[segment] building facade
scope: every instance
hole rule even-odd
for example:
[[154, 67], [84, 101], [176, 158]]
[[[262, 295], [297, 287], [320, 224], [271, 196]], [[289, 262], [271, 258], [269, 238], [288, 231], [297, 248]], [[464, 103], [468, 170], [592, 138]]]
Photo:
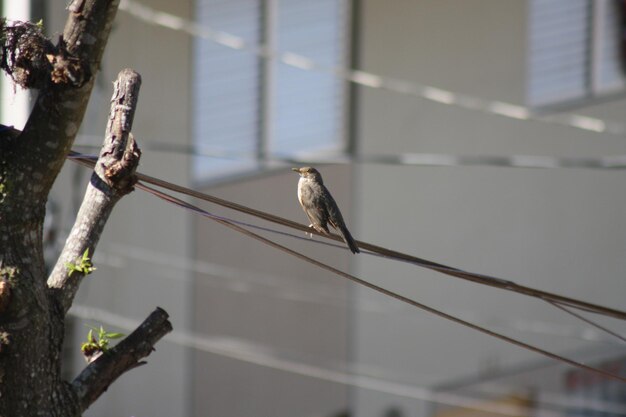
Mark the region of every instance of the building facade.
[[[314, 165], [321, 171], [355, 238], [438, 262], [619, 309], [624, 293], [626, 184], [620, 163], [626, 154], [621, 2], [605, 0], [396, 0], [392, 1], [192, 0], [174, 3], [158, 0], [129, 0], [122, 2], [80, 139], [81, 150], [96, 152], [104, 130], [111, 83], [120, 68], [133, 67], [144, 77], [133, 133], [144, 150], [140, 171], [305, 224], [306, 218], [297, 201], [294, 165]], [[108, 224], [94, 262], [99, 270], [82, 284], [72, 340], [84, 337], [83, 321], [124, 329], [159, 305], [169, 311], [176, 332], [159, 344], [148, 365], [123, 376], [86, 415], [215, 416], [318, 416], [575, 415], [626, 414], [624, 387], [399, 303], [236, 233], [216, 223], [163, 204], [136, 191], [122, 201]], [[293, 237], [260, 232], [288, 247], [432, 307], [541, 348], [622, 375], [626, 350], [619, 340], [542, 301], [464, 281], [406, 264], [317, 244], [299, 232]], [[52, 196], [59, 204], [59, 230], [67, 230], [89, 174], [68, 164]], [[64, 2], [47, 3], [46, 29], [58, 33], [63, 24]], [[217, 215], [283, 230], [248, 216], [208, 204], [197, 203]], [[626, 328], [620, 321], [582, 313], [621, 334]]]

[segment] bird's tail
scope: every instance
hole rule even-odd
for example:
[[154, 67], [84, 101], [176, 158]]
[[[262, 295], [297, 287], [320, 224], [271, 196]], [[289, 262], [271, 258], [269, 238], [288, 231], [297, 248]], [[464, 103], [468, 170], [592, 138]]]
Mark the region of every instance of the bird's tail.
[[348, 230], [345, 226], [344, 226], [339, 229], [345, 243], [346, 243], [353, 254], [359, 253], [360, 251], [356, 243], [356, 242]]

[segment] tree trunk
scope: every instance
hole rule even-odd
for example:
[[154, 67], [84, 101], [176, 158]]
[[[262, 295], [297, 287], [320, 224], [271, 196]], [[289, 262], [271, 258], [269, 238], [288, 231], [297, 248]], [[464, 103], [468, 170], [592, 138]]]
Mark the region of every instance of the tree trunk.
[[[40, 91], [23, 133], [7, 127], [0, 128], [0, 417], [45, 416], [79, 416], [122, 373], [138, 365], [141, 359], [149, 354], [154, 343], [172, 329], [166, 313], [160, 309], [154, 312], [139, 329], [117, 346], [95, 360], [71, 383], [61, 380], [60, 371], [65, 318], [82, 278], [88, 271], [69, 271], [66, 264], [79, 261], [86, 248], [92, 256], [107, 218], [115, 203], [132, 189], [140, 154], [130, 133], [140, 80], [138, 74], [128, 70], [122, 72], [115, 86], [105, 144], [76, 223], [53, 273], [47, 278], [43, 257], [42, 232], [47, 196], [68, 154], [80, 126], [117, 8], [119, 0], [74, 0], [68, 7], [69, 17], [62, 37], [56, 47], [34, 38], [30, 43], [42, 49], [28, 58], [30, 80]], [[10, 36], [4, 36], [3, 53], [7, 53]], [[23, 54], [27, 49], [21, 44], [14, 49]], [[3, 65], [6, 72], [16, 70]]]

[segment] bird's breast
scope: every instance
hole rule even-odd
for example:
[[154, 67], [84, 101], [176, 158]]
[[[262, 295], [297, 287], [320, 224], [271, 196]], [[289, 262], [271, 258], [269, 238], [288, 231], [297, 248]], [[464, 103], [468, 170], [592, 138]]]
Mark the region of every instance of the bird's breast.
[[301, 205], [303, 205], [302, 196], [304, 181], [305, 181], [303, 177], [302, 176], [299, 180], [297, 190], [298, 200]]
[[299, 201], [303, 208], [309, 207], [314, 203], [314, 199], [315, 193], [314, 189], [316, 185], [315, 182], [303, 177], [299, 179], [298, 190], [298, 197]]

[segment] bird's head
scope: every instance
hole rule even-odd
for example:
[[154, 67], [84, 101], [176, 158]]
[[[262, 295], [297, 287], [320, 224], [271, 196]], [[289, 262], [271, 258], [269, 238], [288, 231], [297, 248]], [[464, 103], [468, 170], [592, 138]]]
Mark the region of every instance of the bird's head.
[[292, 168], [293, 171], [298, 172], [301, 177], [312, 180], [322, 183], [322, 178], [320, 173], [315, 168], [309, 167], [302, 167], [300, 168]]

